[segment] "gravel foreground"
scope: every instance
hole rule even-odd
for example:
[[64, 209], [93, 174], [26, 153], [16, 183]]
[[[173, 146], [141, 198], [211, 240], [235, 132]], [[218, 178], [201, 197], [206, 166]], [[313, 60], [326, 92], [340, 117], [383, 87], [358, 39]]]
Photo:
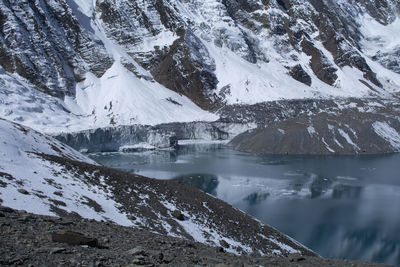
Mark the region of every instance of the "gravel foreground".
[[0, 227], [1, 231], [0, 248], [0, 266], [127, 266], [214, 266], [218, 267], [229, 266], [389, 266], [382, 264], [314, 257], [297, 254], [290, 254], [286, 257], [281, 257], [269, 255], [262, 256], [258, 255], [243, 255], [239, 256], [225, 252], [223, 247], [214, 247], [195, 242], [153, 233], [146, 230], [120, 226], [111, 222], [102, 222], [70, 216], [64, 217], [59, 217], [36, 215], [0, 206]]

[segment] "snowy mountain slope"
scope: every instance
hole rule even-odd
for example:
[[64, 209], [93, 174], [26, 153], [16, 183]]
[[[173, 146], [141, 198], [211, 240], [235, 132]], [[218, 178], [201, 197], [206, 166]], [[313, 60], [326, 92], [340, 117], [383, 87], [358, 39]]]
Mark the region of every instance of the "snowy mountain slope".
[[[400, 90], [399, 57], [400, 38], [398, 34], [400, 2], [396, 0], [362, 1], [357, 0], [323, 1], [272, 0], [264, 1], [209, 0], [205, 1], [166, 0], [128, 1], [57, 0], [49, 2], [34, 0], [15, 1], [1, 0], [0, 5], [0, 63], [2, 67], [0, 80], [1, 116], [50, 132], [60, 132], [64, 127], [69, 131], [123, 124], [153, 124], [176, 121], [215, 120], [216, 116], [197, 107], [214, 111], [223, 105], [256, 103], [284, 99], [348, 97], [389, 97]], [[23, 93], [28, 90], [30, 98]]]
[[[191, 187], [169, 181], [160, 181], [111, 169], [97, 165], [91, 160], [54, 139], [23, 126], [1, 119], [0, 124], [0, 152], [0, 201], [2, 205], [38, 214], [81, 217], [110, 221], [120, 224], [158, 233], [192, 240], [220, 247], [227, 242], [226, 250], [238, 254], [256, 252], [262, 254], [271, 254], [286, 255], [293, 252], [300, 252], [307, 255], [316, 255], [293, 240], [225, 203]], [[245, 227], [246, 231], [240, 231]]]
[[216, 120], [218, 116], [202, 110], [187, 98], [156, 84], [143, 79], [137, 79], [117, 62], [100, 79], [89, 73], [86, 79], [76, 87], [76, 98], [66, 96], [63, 100], [48, 95], [39, 91], [23, 78], [16, 74], [9, 74], [0, 68], [0, 116], [23, 124], [48, 133], [54, 133], [76, 131], [116, 125], [145, 124], [155, 124], [178, 121], [185, 122], [201, 120], [209, 121]]
[[[9, 161], [10, 166], [15, 164], [21, 164], [22, 162], [18, 163], [13, 160], [22, 157], [21, 159], [29, 160], [31, 154], [38, 154], [42, 153], [50, 155], [54, 155], [71, 159], [72, 160], [81, 161], [92, 164], [96, 163], [87, 157], [58, 141], [57, 140], [16, 123], [13, 123], [3, 119], [0, 119], [0, 127], [2, 144], [2, 156], [3, 164]], [[19, 169], [17, 166], [24, 166], [22, 165], [17, 165], [15, 169]]]
[[66, 210], [76, 212], [90, 218], [102, 219], [103, 217], [99, 215], [92, 209], [88, 206], [82, 204], [87, 197], [103, 204], [104, 216], [126, 224], [128, 221], [125, 216], [121, 215], [114, 205], [113, 201], [105, 201], [107, 195], [103, 192], [86, 184], [84, 179], [75, 177], [70, 173], [64, 172], [62, 166], [58, 166], [42, 158], [40, 154], [59, 156], [92, 164], [96, 163], [65, 145], [54, 139], [23, 126], [0, 119], [1, 144], [0, 175], [1, 180], [0, 197], [4, 205], [20, 209], [25, 209], [38, 214], [54, 214], [57, 205], [62, 205]]

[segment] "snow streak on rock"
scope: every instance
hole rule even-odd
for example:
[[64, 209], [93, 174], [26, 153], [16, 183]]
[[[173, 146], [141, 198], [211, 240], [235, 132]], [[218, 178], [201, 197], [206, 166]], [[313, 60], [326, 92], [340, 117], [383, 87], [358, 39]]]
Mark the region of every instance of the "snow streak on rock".
[[388, 142], [389, 142], [392, 147], [398, 151], [400, 151], [400, 134], [393, 128], [385, 122], [378, 122], [380, 121], [373, 123], [373, 127], [375, 131], [379, 136], [383, 138]]

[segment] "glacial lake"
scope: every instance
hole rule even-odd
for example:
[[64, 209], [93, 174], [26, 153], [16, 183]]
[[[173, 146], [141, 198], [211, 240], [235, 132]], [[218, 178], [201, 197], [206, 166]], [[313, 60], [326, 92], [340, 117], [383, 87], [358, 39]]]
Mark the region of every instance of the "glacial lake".
[[196, 187], [225, 201], [294, 238], [324, 257], [355, 259], [380, 262], [400, 266], [400, 154], [357, 156], [281, 156], [277, 155], [257, 156], [232, 150], [219, 143], [185, 144], [175, 151], [151, 151], [136, 153], [107, 153], [89, 154], [91, 158], [104, 165], [159, 179], [174, 179]]

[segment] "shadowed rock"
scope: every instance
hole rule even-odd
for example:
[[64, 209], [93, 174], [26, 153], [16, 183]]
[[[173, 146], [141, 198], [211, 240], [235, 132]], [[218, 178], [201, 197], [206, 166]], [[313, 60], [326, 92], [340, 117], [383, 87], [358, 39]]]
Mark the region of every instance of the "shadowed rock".
[[54, 242], [65, 243], [71, 245], [87, 245], [93, 247], [97, 247], [99, 246], [97, 238], [93, 238], [85, 235], [81, 233], [67, 230], [61, 230], [59, 231], [51, 234], [51, 240]]
[[183, 221], [185, 219], [183, 214], [178, 210], [174, 210], [171, 214], [172, 214], [172, 216], [181, 221]]

